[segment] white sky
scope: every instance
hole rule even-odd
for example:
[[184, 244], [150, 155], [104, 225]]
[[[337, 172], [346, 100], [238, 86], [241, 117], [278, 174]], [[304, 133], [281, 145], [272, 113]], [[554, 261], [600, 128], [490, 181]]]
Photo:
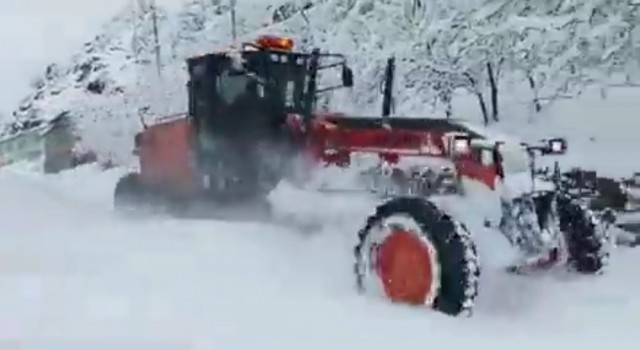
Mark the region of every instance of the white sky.
[[[101, 25], [130, 0], [110, 0], [106, 1], [86, 0], [0, 0], [0, 113], [12, 111], [20, 99], [29, 93], [29, 81], [31, 77], [44, 71], [47, 64], [57, 60], [63, 60], [72, 55], [86, 41], [91, 39], [99, 30]], [[182, 0], [159, 0], [158, 3], [164, 5], [169, 4], [174, 5], [182, 2]]]

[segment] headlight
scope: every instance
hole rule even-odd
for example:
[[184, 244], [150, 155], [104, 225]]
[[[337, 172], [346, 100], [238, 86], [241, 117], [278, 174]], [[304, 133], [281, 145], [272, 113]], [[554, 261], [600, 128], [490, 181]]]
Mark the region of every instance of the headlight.
[[621, 193], [626, 194], [630, 193], [629, 192], [629, 188], [625, 185], [621, 183], [620, 182], [619, 186]]

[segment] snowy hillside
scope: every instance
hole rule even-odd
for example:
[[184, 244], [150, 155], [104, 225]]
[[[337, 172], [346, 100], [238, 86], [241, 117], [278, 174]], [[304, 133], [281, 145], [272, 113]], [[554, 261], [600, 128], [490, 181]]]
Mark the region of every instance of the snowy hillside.
[[[525, 115], [532, 104], [541, 106], [580, 91], [586, 83], [606, 83], [610, 74], [618, 72], [632, 82], [638, 67], [630, 63], [621, 68], [619, 61], [633, 54], [632, 23], [637, 6], [630, 13], [622, 6], [611, 6], [598, 2], [571, 8], [557, 0], [536, 8], [534, 12], [523, 4], [515, 6], [500, 0], [461, 0], [457, 1], [395, 0], [382, 1], [360, 0], [343, 1], [333, 0], [243, 0], [237, 2], [238, 30], [241, 40], [250, 40], [260, 33], [273, 33], [293, 37], [301, 50], [315, 45], [325, 50], [347, 54], [356, 76], [356, 85], [352, 91], [336, 93], [331, 100], [333, 108], [365, 114], [377, 114], [380, 100], [379, 85], [384, 63], [388, 56], [395, 55], [399, 58], [396, 104], [398, 114], [441, 116], [452, 97], [462, 92], [473, 97], [466, 105], [475, 104], [471, 111], [460, 111], [460, 104], [454, 102], [455, 117], [480, 120], [477, 97], [481, 96], [487, 108], [487, 114], [507, 121], [512, 114]], [[152, 10], [132, 1], [69, 61], [61, 60], [47, 67], [45, 75], [34, 82], [35, 88], [16, 111], [15, 128], [22, 128], [27, 120], [49, 119], [64, 111], [69, 111], [79, 119], [80, 134], [101, 154], [114, 152], [120, 157], [127, 158], [133, 133], [140, 128], [138, 109], [150, 105], [152, 114], [159, 115], [181, 112], [186, 110], [184, 58], [229, 46], [231, 29], [228, 2], [193, 0], [182, 2], [167, 0], [159, 3], [158, 16], [161, 76], [155, 65]], [[488, 74], [496, 80], [499, 97], [494, 108]], [[592, 12], [608, 16], [611, 21], [587, 15]], [[541, 33], [536, 30], [545, 24], [548, 28]], [[601, 46], [608, 50], [606, 56], [597, 48]], [[541, 22], [540, 17], [544, 12], [548, 21]], [[514, 110], [515, 91], [519, 102]]]
[[358, 296], [353, 285], [351, 252], [357, 227], [363, 222], [353, 217], [350, 223], [328, 224], [320, 231], [312, 232], [272, 224], [185, 220], [158, 217], [131, 221], [115, 215], [111, 209], [111, 191], [121, 171], [102, 172], [91, 165], [55, 176], [44, 176], [16, 166], [0, 173], [0, 219], [4, 224], [0, 240], [0, 344], [14, 344], [21, 349], [149, 349], [306, 349], [313, 350], [366, 348], [385, 350], [431, 346], [446, 349], [594, 349], [600, 350], [615, 341], [618, 349], [634, 349], [638, 341], [637, 324], [640, 320], [637, 271], [640, 257], [635, 250], [617, 249], [607, 273], [601, 276], [572, 276], [561, 273], [535, 277], [512, 276], [502, 271], [506, 242], [496, 231], [474, 231], [481, 249], [483, 272], [481, 291], [473, 318], [452, 318], [427, 310], [391, 305], [377, 299]]
[[[42, 75], [47, 65], [53, 62], [66, 62], [71, 56], [82, 48], [82, 43], [90, 40], [102, 29], [103, 23], [113, 17], [114, 12], [123, 7], [129, 0], [113, 0], [99, 3], [74, 0], [59, 0], [54, 2], [38, 0], [22, 0], [20, 1], [4, 1], [0, 3], [0, 42], [2, 42], [3, 53], [0, 59], [0, 76], [4, 77], [0, 83], [0, 113], [4, 112], [8, 113], [15, 109], [21, 99], [28, 95], [31, 89], [29, 85], [33, 79]], [[166, 6], [174, 6], [180, 2], [173, 0], [162, 0], [158, 2]]]
[[[111, 145], [123, 143], [128, 146], [132, 135], [140, 126], [137, 111], [141, 107], [153, 105], [153, 112], [162, 113], [183, 112], [185, 102], [184, 87], [186, 79], [182, 60], [198, 51], [202, 52], [228, 44], [228, 6], [209, 2], [202, 6], [198, 2], [179, 10], [165, 6], [158, 9], [160, 32], [162, 47], [163, 79], [158, 81], [152, 49], [152, 19], [148, 10], [141, 10], [132, 2], [107, 23], [93, 40], [88, 41], [78, 53], [68, 63], [64, 61], [47, 66], [45, 75], [34, 82], [36, 91], [23, 101], [15, 113], [19, 128], [27, 121], [49, 119], [65, 111], [70, 111], [78, 119], [82, 136], [90, 141], [92, 147], [104, 154]], [[247, 10], [250, 21], [265, 16], [270, 12], [263, 8], [258, 14]], [[248, 30], [257, 29], [261, 24], [257, 23]]]

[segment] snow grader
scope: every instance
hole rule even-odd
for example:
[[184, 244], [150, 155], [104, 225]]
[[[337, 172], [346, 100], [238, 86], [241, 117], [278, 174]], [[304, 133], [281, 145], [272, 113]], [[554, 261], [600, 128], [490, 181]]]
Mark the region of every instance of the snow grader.
[[[381, 201], [357, 233], [357, 244], [354, 250], [354, 274], [358, 291], [381, 296], [395, 302], [420, 305], [451, 315], [468, 314], [478, 293], [480, 267], [474, 239], [466, 227], [437, 204], [438, 196], [463, 196], [465, 181], [475, 181], [496, 192], [510, 176], [503, 150], [504, 144], [491, 142], [461, 123], [449, 120], [391, 116], [394, 59], [390, 58], [385, 72], [382, 117], [359, 117], [319, 111], [317, 98], [325, 92], [354, 86], [354, 76], [344, 56], [320, 51], [294, 52], [292, 39], [263, 35], [256, 42], [243, 44], [239, 50], [212, 53], [188, 59], [188, 113], [157, 121], [136, 135], [134, 153], [139, 156], [140, 169], [121, 178], [116, 185], [114, 199], [116, 209], [124, 211], [153, 207], [183, 213], [200, 204], [213, 211], [266, 202], [265, 198], [280, 182], [287, 181], [301, 187], [311, 183], [317, 173], [331, 167], [355, 173], [353, 188]], [[590, 212], [556, 188], [531, 190], [504, 201], [498, 227], [527, 258], [544, 256], [546, 262], [557, 263], [566, 252], [566, 262], [580, 272], [595, 273], [601, 270], [606, 260], [604, 236], [596, 219]], [[563, 152], [566, 145], [560, 140], [551, 140], [538, 147], [519, 147], [527, 158], [537, 151], [556, 154]], [[321, 77], [340, 77], [335, 84], [320, 86]], [[321, 185], [319, 191], [329, 190]]]

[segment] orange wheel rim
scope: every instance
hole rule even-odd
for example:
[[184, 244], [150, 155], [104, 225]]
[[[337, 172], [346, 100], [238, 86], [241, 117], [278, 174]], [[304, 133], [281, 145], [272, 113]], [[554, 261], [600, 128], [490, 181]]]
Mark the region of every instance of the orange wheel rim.
[[386, 295], [391, 301], [416, 305], [425, 304], [434, 283], [434, 279], [431, 253], [427, 245], [415, 234], [405, 230], [393, 230], [380, 245], [378, 253], [378, 273], [381, 279]]

